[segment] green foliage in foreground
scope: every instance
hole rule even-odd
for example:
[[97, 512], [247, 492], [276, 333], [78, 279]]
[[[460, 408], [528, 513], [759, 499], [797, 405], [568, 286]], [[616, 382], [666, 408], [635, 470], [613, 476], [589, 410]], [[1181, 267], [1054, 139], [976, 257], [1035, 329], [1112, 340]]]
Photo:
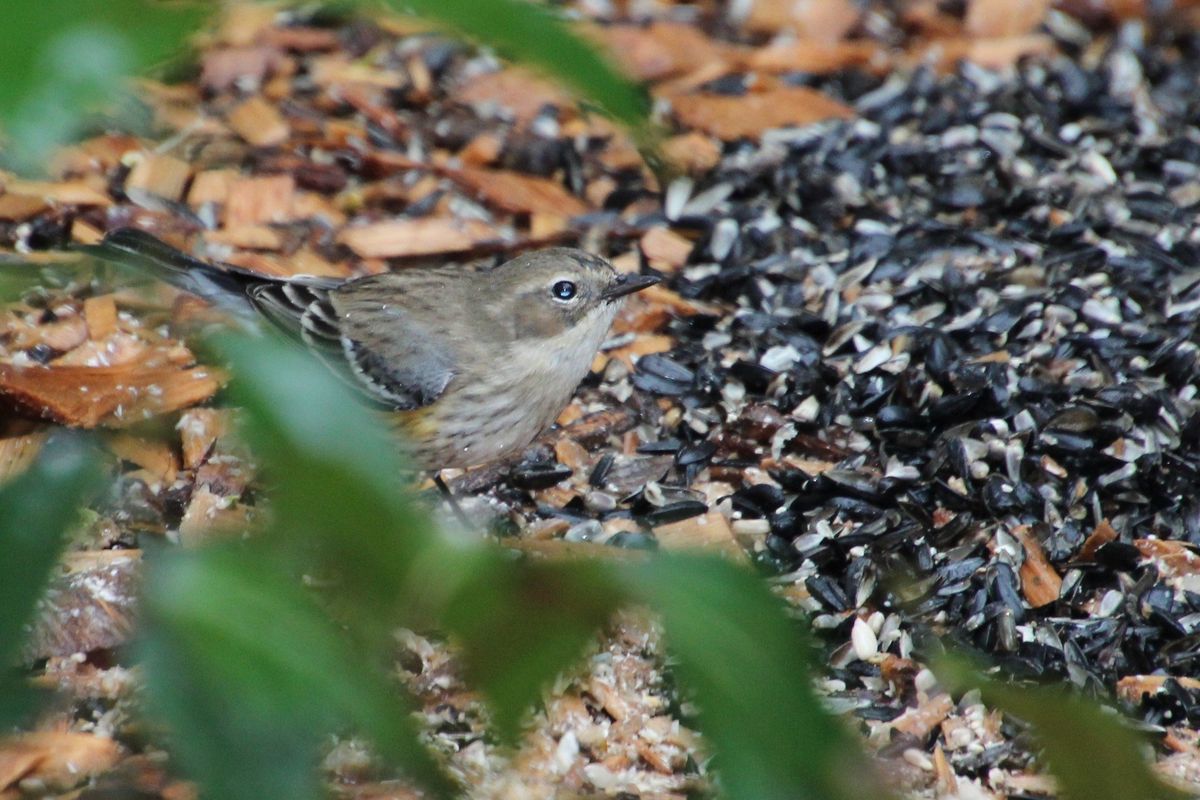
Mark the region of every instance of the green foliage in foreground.
[[33, 467], [0, 488], [0, 731], [17, 722], [33, 705], [33, 698], [14, 669], [24, 637], [23, 628], [33, 613], [36, 603], [65, 543], [66, 531], [74, 523], [88, 493], [99, 486], [101, 475], [94, 456], [80, 437], [64, 434], [49, 440]]
[[39, 172], [47, 156], [64, 141], [77, 134], [83, 111], [100, 111], [117, 96], [126, 77], [179, 52], [185, 40], [212, 10], [212, 3], [150, 2], [146, 0], [53, 0], [49, 2], [14, 0], [3, 4], [4, 31], [0, 35], [0, 127], [4, 143], [0, 164], [24, 172]]

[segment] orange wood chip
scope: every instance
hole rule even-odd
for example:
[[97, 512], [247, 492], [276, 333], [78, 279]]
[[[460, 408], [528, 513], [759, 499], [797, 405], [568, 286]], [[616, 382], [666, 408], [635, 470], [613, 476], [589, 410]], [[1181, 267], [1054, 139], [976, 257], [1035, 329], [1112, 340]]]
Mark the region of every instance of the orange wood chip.
[[135, 137], [127, 134], [113, 133], [87, 139], [71, 147], [61, 149], [52, 156], [50, 172], [57, 175], [92, 173], [102, 173], [116, 166], [128, 152], [142, 150], [143, 144]]
[[190, 166], [185, 162], [167, 155], [148, 153], [138, 160], [131, 170], [125, 182], [125, 191], [140, 190], [174, 202], [181, 199], [185, 186], [190, 175]]
[[261, 46], [231, 47], [206, 52], [202, 58], [200, 84], [208, 89], [219, 92], [233, 88], [235, 84], [251, 83], [258, 86], [282, 63], [285, 57], [276, 46]]
[[513, 213], [539, 213], [563, 216], [575, 216], [588, 212], [588, 206], [580, 199], [569, 193], [561, 184], [547, 179], [515, 172], [477, 168], [467, 168], [459, 170], [447, 171], [447, 176], [494, 208]]
[[24, 471], [40, 451], [48, 436], [47, 432], [43, 430], [35, 430], [31, 432], [5, 436], [0, 439], [0, 485]]
[[228, 114], [227, 121], [233, 131], [251, 145], [265, 147], [281, 144], [288, 139], [290, 132], [289, 124], [275, 107], [258, 96], [248, 99], [237, 106]]
[[209, 368], [142, 367], [131, 365], [106, 367], [50, 366], [19, 367], [0, 363], [0, 396], [25, 412], [63, 424], [86, 428], [102, 425], [120, 426], [196, 404], [214, 394], [221, 385], [219, 375]]
[[970, 0], [963, 27], [968, 35], [981, 38], [1021, 36], [1032, 32], [1041, 24], [1050, 8], [1050, 0]]
[[178, 460], [172, 450], [165, 442], [145, 438], [125, 433], [114, 433], [106, 437], [107, 448], [115, 455], [125, 461], [131, 462], [146, 471], [156, 480], [166, 485], [174, 481], [179, 468]]
[[722, 63], [729, 60], [729, 47], [708, 37], [692, 25], [668, 22], [656, 22], [648, 26], [634, 25], [616, 25], [605, 28], [586, 28], [586, 32], [592, 33], [604, 43], [614, 55], [619, 64], [636, 78], [646, 81], [656, 81], [693, 71], [710, 63]]
[[990, 69], [999, 70], [1013, 67], [1019, 59], [1034, 56], [1052, 56], [1057, 50], [1051, 36], [1038, 34], [987, 39], [965, 37], [938, 39], [918, 45], [907, 54], [906, 59], [910, 64], [934, 63], [939, 69], [945, 71], [952, 70], [961, 61], [968, 61]]
[[366, 225], [345, 228], [338, 234], [338, 241], [346, 245], [357, 255], [364, 258], [385, 258], [460, 252], [498, 238], [497, 230], [480, 221], [439, 218], [421, 218], [383, 221]]
[[41, 197], [31, 195], [8, 192], [0, 196], [0, 220], [15, 222], [22, 222], [46, 211], [51, 207], [49, 203]]
[[309, 65], [310, 73], [315, 84], [321, 87], [326, 87], [342, 84], [363, 84], [388, 89], [401, 89], [405, 80], [399, 72], [392, 70], [383, 70], [361, 62], [353, 61], [341, 54], [319, 57], [312, 60]]
[[1019, 571], [1022, 591], [1026, 599], [1034, 609], [1058, 600], [1061, 589], [1062, 580], [1048, 560], [1043, 549], [1037, 540], [1030, 532], [1028, 526], [1016, 526], [1012, 532], [1025, 550], [1025, 559]]
[[239, 173], [235, 170], [229, 169], [205, 170], [197, 174], [193, 181], [188, 194], [187, 201], [189, 205], [195, 208], [207, 203], [213, 203], [222, 204], [226, 202], [232, 186], [239, 178]]
[[71, 241], [81, 244], [97, 244], [103, 239], [104, 234], [100, 229], [81, 219], [72, 220], [71, 231]]
[[336, 48], [340, 42], [336, 31], [326, 28], [305, 27], [301, 26], [277, 27], [271, 26], [260, 34], [259, 38], [261, 42], [277, 46], [287, 50], [301, 52], [331, 50]]
[[238, 178], [229, 188], [225, 211], [225, 225], [229, 227], [275, 222], [285, 222], [291, 220], [295, 183], [291, 175], [270, 175], [270, 176]]
[[915, 708], [910, 708], [892, 722], [889, 728], [900, 733], [910, 735], [918, 740], [923, 740], [929, 733], [946, 719], [954, 707], [954, 703], [948, 694], [938, 694]]
[[204, 233], [203, 237], [206, 242], [247, 249], [270, 250], [280, 250], [283, 246], [283, 238], [278, 231], [266, 225], [247, 224]]
[[697, 174], [715, 167], [720, 160], [722, 153], [720, 142], [702, 133], [693, 131], [668, 138], [662, 143], [662, 151], [666, 158], [681, 170], [690, 174]]
[[229, 433], [232, 423], [229, 411], [207, 408], [194, 408], [184, 412], [177, 427], [180, 432], [184, 468], [196, 469], [208, 455], [218, 440]]
[[751, 51], [742, 62], [749, 68], [770, 73], [795, 71], [816, 74], [825, 74], [839, 70], [857, 67], [868, 68], [875, 72], [882, 72], [888, 69], [891, 60], [887, 51], [874, 42], [848, 41], [826, 43], [805, 41], [775, 44]]
[[774, 33], [787, 29], [805, 39], [820, 42], [836, 41], [844, 38], [858, 22], [862, 15], [862, 8], [852, 0], [753, 0], [742, 25], [751, 32]]
[[1099, 548], [1104, 544], [1117, 539], [1118, 533], [1107, 520], [1103, 518], [1084, 542], [1079, 552], [1078, 560], [1089, 561], [1094, 558]]
[[1181, 542], [1173, 540], [1137, 539], [1132, 542], [1144, 558], [1154, 561], [1162, 577], [1174, 577], [1200, 574], [1200, 556]]
[[764, 131], [777, 128], [802, 125], [833, 118], [845, 119], [854, 116], [851, 108], [815, 90], [805, 87], [779, 87], [762, 92], [736, 96], [701, 94], [676, 96], [671, 99], [675, 115], [684, 126], [701, 130], [728, 141], [743, 138], [757, 139]]
[[[1161, 691], [1168, 677], [1164, 675], [1130, 675], [1118, 680], [1116, 690], [1117, 696], [1126, 702], [1135, 704], [1140, 702], [1143, 695], [1156, 693]], [[1174, 678], [1183, 688], [1194, 691], [1200, 688], [1200, 679], [1188, 677], [1176, 677]]]
[[106, 193], [85, 179], [58, 182], [34, 181], [12, 181], [7, 183], [5, 187], [8, 192], [36, 197], [48, 202], [84, 206], [112, 206], [112, 201]]
[[84, 301], [83, 312], [89, 338], [93, 340], [101, 340], [106, 338], [117, 330], [117, 310], [114, 296], [109, 294], [89, 298]]
[[244, 533], [251, 520], [251, 510], [247, 505], [229, 503], [229, 496], [215, 491], [208, 485], [197, 485], [192, 493], [178, 528], [180, 543], [186, 547], [194, 547], [216, 539]]
[[87, 325], [81, 316], [65, 316], [57, 321], [18, 331], [17, 340], [23, 349], [38, 343], [44, 344], [54, 350], [65, 353], [84, 343], [88, 337]]
[[459, 152], [459, 156], [463, 163], [472, 166], [484, 166], [494, 163], [500, 156], [504, 143], [502, 138], [493, 133], [485, 132], [475, 137]]
[[661, 284], [657, 284], [642, 290], [636, 295], [637, 299], [647, 303], [661, 306], [673, 313], [689, 316], [699, 314], [705, 314], [716, 315], [716, 309], [703, 303], [686, 299]]
[[68, 789], [88, 778], [114, 766], [120, 756], [120, 747], [112, 740], [89, 734], [60, 731], [44, 731], [0, 740], [0, 793], [14, 790], [19, 782], [30, 779], [39, 780], [48, 786], [60, 789]]
[[738, 559], [746, 558], [745, 552], [736, 542], [728, 522], [720, 512], [711, 511], [703, 515], [659, 526], [653, 529], [656, 538], [662, 547], [669, 550], [690, 549], [699, 549], [717, 551], [724, 555]]
[[532, 240], [549, 240], [569, 228], [569, 219], [558, 214], [540, 213], [536, 212], [530, 215], [529, 234]]
[[568, 94], [550, 82], [527, 70], [516, 68], [507, 68], [499, 71], [478, 76], [465, 84], [452, 94], [459, 103], [484, 106], [491, 105], [504, 110], [519, 122], [524, 123], [532, 119], [546, 106], [569, 107], [574, 103]]
[[649, 264], [656, 269], [673, 272], [685, 264], [693, 249], [693, 242], [665, 227], [660, 226], [652, 228], [643, 235], [640, 241], [640, 247]]

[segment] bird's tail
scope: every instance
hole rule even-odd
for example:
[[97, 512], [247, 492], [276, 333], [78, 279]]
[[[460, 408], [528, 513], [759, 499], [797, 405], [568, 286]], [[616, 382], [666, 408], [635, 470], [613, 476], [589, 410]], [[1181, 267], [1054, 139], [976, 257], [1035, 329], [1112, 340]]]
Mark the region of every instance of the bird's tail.
[[263, 279], [231, 265], [217, 266], [191, 256], [169, 245], [151, 234], [136, 228], [121, 228], [108, 233], [99, 244], [79, 246], [80, 250], [103, 260], [138, 269], [206, 300], [215, 305], [239, 311], [248, 306], [246, 292], [250, 285]]

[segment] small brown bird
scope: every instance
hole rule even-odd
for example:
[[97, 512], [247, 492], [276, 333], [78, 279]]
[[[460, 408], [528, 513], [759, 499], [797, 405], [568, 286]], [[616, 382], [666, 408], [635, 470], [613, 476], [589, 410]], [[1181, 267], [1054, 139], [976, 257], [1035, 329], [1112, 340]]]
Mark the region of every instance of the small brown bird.
[[589, 369], [625, 296], [658, 282], [658, 277], [618, 274], [606, 260], [576, 249], [556, 248], [526, 253], [493, 268], [419, 267], [343, 281], [310, 276], [272, 278], [226, 264], [211, 264], [184, 254], [142, 230], [129, 228], [112, 231], [99, 245], [85, 249], [104, 259], [148, 268], [177, 286], [243, 315], [256, 313], [301, 342], [373, 404], [393, 411], [419, 462], [427, 468], [466, 467], [517, 454], [556, 419]]

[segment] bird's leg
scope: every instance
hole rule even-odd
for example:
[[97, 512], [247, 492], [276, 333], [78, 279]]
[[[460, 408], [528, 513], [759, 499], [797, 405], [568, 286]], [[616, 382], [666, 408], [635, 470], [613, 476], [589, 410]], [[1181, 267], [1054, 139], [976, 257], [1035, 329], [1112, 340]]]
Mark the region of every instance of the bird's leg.
[[435, 485], [441, 493], [444, 499], [454, 515], [461, 525], [468, 531], [472, 529], [472, 525], [461, 508], [452, 492], [441, 476], [440, 471], [434, 473], [433, 480]]

